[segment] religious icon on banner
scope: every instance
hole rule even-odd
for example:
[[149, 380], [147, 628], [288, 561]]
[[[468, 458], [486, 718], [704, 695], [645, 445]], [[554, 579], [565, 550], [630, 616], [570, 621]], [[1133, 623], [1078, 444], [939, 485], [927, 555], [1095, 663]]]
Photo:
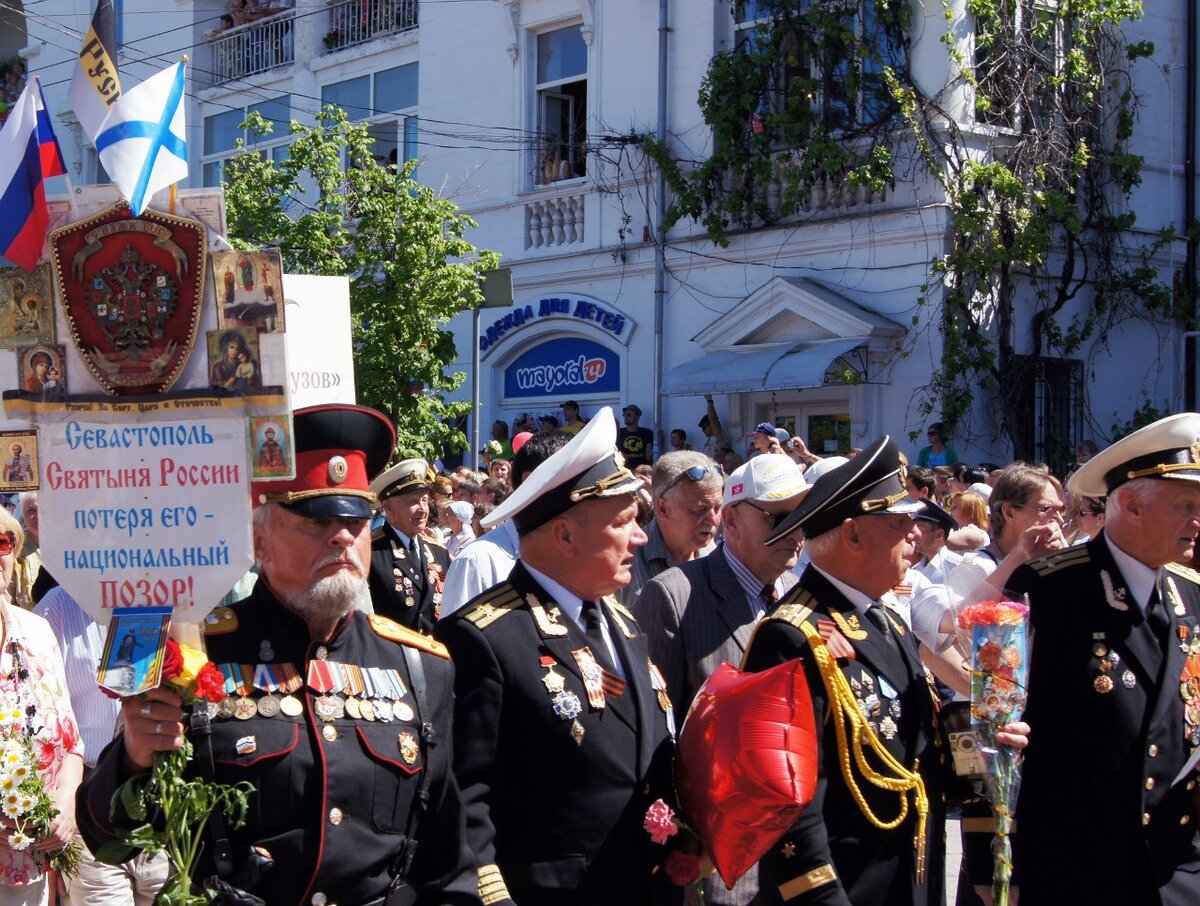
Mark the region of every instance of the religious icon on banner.
[[252, 327], [263, 333], [285, 332], [285, 325], [281, 257], [277, 248], [260, 251], [234, 251], [212, 253], [212, 259], [219, 328]]
[[21, 390], [37, 396], [41, 402], [58, 402], [65, 399], [67, 392], [67, 379], [65, 361], [65, 347], [61, 345], [36, 344], [38, 345], [18, 347], [16, 351], [18, 360], [18, 385]]
[[13, 493], [38, 489], [39, 470], [37, 436], [36, 431], [0, 431], [0, 454], [3, 458], [0, 468], [0, 493]]
[[54, 231], [50, 235], [53, 275], [73, 340], [86, 366], [107, 394], [152, 394], [169, 390], [184, 368], [197, 336], [204, 291], [207, 228], [200, 222], [148, 209], [134, 219], [127, 204], [123, 203]]
[[41, 343], [54, 343], [56, 338], [52, 291], [49, 266], [43, 264], [30, 273], [14, 268], [0, 269], [0, 348]]
[[290, 416], [272, 416], [270, 417], [251, 417], [250, 422], [251, 427], [252, 459], [251, 476], [253, 480], [290, 478], [294, 476], [294, 463]]
[[262, 388], [261, 362], [257, 330], [253, 328], [231, 328], [207, 332], [209, 383], [211, 387], [224, 390], [239, 395], [256, 392]]

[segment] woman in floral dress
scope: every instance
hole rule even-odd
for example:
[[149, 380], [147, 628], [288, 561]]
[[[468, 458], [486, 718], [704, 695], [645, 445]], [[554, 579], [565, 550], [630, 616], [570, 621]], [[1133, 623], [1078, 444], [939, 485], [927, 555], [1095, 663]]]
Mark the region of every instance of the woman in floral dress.
[[[31, 735], [37, 770], [59, 814], [52, 822], [49, 833], [38, 840], [26, 841], [13, 832], [12, 824], [0, 813], [0, 906], [45, 906], [51, 897], [44, 863], [48, 854], [70, 843], [76, 835], [74, 800], [83, 773], [83, 746], [71, 707], [60, 649], [46, 620], [12, 605], [6, 592], [0, 599], [0, 701], [18, 703], [25, 716], [24, 729]], [[8, 511], [0, 508], [0, 587], [8, 588], [17, 555], [24, 543], [24, 532]]]

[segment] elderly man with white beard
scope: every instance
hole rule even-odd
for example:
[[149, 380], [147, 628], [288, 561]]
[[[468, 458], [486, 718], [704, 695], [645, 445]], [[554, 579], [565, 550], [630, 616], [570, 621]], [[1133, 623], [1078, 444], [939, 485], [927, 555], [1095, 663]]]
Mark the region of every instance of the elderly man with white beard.
[[382, 471], [396, 439], [388, 419], [368, 408], [341, 405], [313, 407], [295, 412], [296, 479], [254, 483], [254, 551], [262, 573], [250, 598], [208, 616], [204, 633], [208, 655], [232, 681], [210, 724], [204, 714], [191, 716], [188, 731], [179, 696], [161, 687], [122, 701], [123, 732], [106, 748], [80, 794], [77, 812], [86, 841], [94, 852], [131, 821], [112, 794], [127, 777], [151, 769], [156, 752], [180, 749], [185, 731], [197, 749], [192, 768], [227, 784], [248, 779], [254, 786], [247, 823], [236, 829], [210, 817], [204, 854], [209, 863], [196, 877], [213, 876], [270, 904], [477, 904], [477, 873], [465, 843], [462, 801], [450, 768], [453, 673], [445, 647], [388, 619], [354, 609], [365, 588], [370, 561], [369, 519], [377, 502], [368, 480]]

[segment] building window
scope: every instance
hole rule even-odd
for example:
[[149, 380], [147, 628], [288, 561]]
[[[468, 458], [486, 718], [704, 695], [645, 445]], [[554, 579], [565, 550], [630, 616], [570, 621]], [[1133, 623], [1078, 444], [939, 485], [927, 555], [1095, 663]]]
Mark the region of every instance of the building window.
[[[285, 95], [274, 99], [242, 108], [234, 108], [204, 118], [203, 139], [203, 185], [207, 187], [221, 186], [223, 179], [223, 169], [226, 161], [236, 154], [238, 139], [245, 139], [246, 147], [271, 156], [274, 161], [286, 159], [289, 141], [290, 111], [290, 95]], [[255, 111], [274, 127], [271, 134], [260, 139], [242, 129], [241, 124]]]
[[975, 36], [975, 63], [978, 86], [976, 116], [979, 121], [1023, 132], [1050, 130], [1054, 122], [1057, 104], [1056, 78], [1063, 69], [1065, 37], [1062, 20], [1054, 7], [1045, 2], [1022, 2], [997, 9], [995, 21], [977, 21]]
[[417, 114], [419, 91], [419, 63], [411, 63], [322, 87], [322, 104], [338, 106], [344, 110], [352, 121], [367, 123], [369, 133], [374, 142], [372, 152], [377, 162], [384, 166], [395, 166], [417, 158], [419, 154], [419, 120]]
[[536, 35], [536, 130], [538, 138], [533, 167], [535, 185], [545, 185], [561, 180], [586, 176], [587, 140], [587, 85], [588, 49], [578, 24]]
[[[770, 97], [764, 101], [753, 127], [760, 128], [760, 115], [788, 112], [790, 120], [801, 125], [800, 135], [780, 136], [781, 143], [791, 143], [806, 136], [814, 126], [834, 133], [855, 131], [885, 123], [895, 115], [896, 108], [883, 76], [884, 67], [899, 68], [903, 63], [902, 49], [881, 20], [874, 0], [811, 0], [789, 19], [775, 18], [774, 4], [760, 0], [743, 0], [734, 4], [735, 48], [742, 53], [774, 52], [779, 61], [772, 75]], [[808, 31], [809, 16], [823, 29], [820, 37]]]
[[1063, 474], [1070, 469], [1075, 446], [1083, 437], [1083, 362], [1078, 360], [1027, 356], [1016, 356], [1014, 366], [1017, 370], [1023, 387], [1017, 398], [1013, 436], [1017, 444], [1016, 459], [1047, 463], [1055, 474]]

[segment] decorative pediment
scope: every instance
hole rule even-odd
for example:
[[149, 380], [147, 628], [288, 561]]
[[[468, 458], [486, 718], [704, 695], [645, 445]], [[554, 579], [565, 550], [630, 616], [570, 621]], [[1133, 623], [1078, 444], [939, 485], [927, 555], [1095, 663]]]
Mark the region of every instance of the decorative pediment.
[[707, 351], [752, 347], [767, 344], [789, 344], [854, 337], [865, 337], [886, 341], [902, 335], [904, 331], [902, 326], [853, 302], [831, 289], [809, 278], [774, 277], [691, 339]]

